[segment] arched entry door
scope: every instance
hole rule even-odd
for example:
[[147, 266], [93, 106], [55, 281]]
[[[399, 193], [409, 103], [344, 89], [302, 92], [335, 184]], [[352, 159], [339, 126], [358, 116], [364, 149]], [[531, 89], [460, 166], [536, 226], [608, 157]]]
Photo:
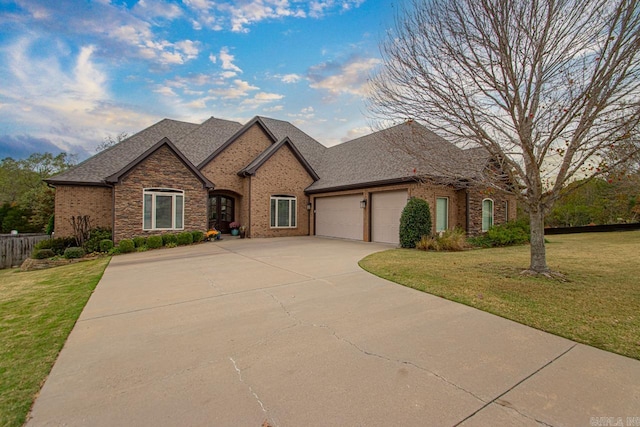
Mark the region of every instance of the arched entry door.
[[229, 233], [230, 231], [229, 225], [234, 219], [234, 198], [226, 195], [216, 194], [211, 194], [209, 197], [209, 229], [214, 228], [224, 233]]

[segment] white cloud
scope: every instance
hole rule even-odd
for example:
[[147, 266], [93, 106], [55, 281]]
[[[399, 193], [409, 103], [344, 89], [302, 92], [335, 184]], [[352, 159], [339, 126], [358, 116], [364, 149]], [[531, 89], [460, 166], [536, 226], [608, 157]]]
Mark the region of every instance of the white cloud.
[[315, 117], [315, 112], [314, 107], [311, 106], [303, 108], [297, 113], [289, 113], [288, 115], [289, 117], [297, 119], [298, 123], [303, 123]]
[[235, 56], [229, 53], [229, 48], [225, 46], [226, 47], [222, 47], [218, 56], [221, 62], [222, 69], [225, 70], [234, 71], [238, 73], [242, 73], [241, 69], [233, 63]]
[[197, 58], [199, 53], [199, 42], [195, 42], [189, 39], [181, 41], [175, 43], [175, 48], [180, 51], [181, 51], [186, 60], [189, 60]]
[[0, 85], [0, 97], [13, 107], [3, 109], [2, 122], [28, 127], [30, 136], [49, 140], [63, 150], [72, 150], [82, 147], [87, 151], [92, 152], [94, 146], [102, 140], [105, 135], [135, 130], [154, 122], [156, 118], [119, 105], [111, 100], [107, 84], [109, 78], [105, 71], [94, 61], [95, 46], [90, 45], [82, 46], [77, 54], [70, 54], [65, 46], [54, 47], [48, 50], [48, 56], [30, 56], [32, 45], [42, 42], [37, 39], [23, 38], [0, 52], [0, 70], [0, 80], [11, 81], [12, 85]]
[[197, 15], [196, 19], [199, 27], [205, 26], [216, 31], [228, 28], [233, 32], [246, 33], [251, 25], [267, 20], [273, 20], [291, 17], [300, 19], [305, 18], [320, 18], [331, 12], [342, 12], [359, 6], [365, 0], [317, 0], [308, 2], [296, 0], [292, 1], [286, 0], [255, 0], [233, 1], [184, 0], [184, 4]]
[[363, 126], [361, 127], [356, 127], [348, 130], [347, 135], [341, 139], [342, 142], [346, 142], [369, 134], [373, 132], [372, 131], [371, 127]]
[[158, 17], [170, 20], [176, 19], [182, 15], [182, 9], [177, 4], [167, 3], [160, 0], [140, 0], [132, 9], [134, 13], [142, 18]]
[[254, 91], [260, 89], [258, 87], [252, 86], [247, 82], [239, 79], [237, 79], [232, 82], [232, 86], [228, 87], [212, 89], [209, 92], [212, 94], [224, 99], [236, 99], [248, 96], [249, 92]]
[[[275, 106], [267, 107], [262, 110], [265, 112], [276, 112], [281, 111], [285, 108], [281, 105], [277, 105]], [[0, 107], [1, 109], [1, 105]]]
[[153, 92], [158, 93], [164, 96], [168, 96], [177, 97], [177, 95], [172, 88], [171, 88], [167, 86], [158, 86]]
[[272, 93], [261, 92], [256, 94], [253, 98], [245, 100], [242, 103], [243, 105], [256, 106], [280, 100], [284, 98], [284, 95]]
[[314, 66], [309, 69], [308, 77], [311, 82], [310, 87], [325, 90], [333, 95], [337, 95], [345, 93], [362, 96], [367, 94], [367, 79], [372, 70], [381, 63], [381, 60], [376, 58], [354, 58], [343, 64], [339, 64], [331, 62], [327, 62]]
[[285, 74], [287, 75], [278, 76], [284, 84], [285, 83], [290, 84], [299, 82], [302, 78], [303, 77], [297, 74]]

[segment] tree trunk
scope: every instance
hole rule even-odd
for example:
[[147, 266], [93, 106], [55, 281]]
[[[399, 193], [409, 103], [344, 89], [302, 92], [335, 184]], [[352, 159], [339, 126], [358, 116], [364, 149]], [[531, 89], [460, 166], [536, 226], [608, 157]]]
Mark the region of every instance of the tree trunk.
[[544, 237], [544, 214], [542, 209], [531, 209], [530, 212], [531, 245], [530, 252], [530, 270], [536, 273], [547, 273], [549, 270], [546, 261], [546, 251]]

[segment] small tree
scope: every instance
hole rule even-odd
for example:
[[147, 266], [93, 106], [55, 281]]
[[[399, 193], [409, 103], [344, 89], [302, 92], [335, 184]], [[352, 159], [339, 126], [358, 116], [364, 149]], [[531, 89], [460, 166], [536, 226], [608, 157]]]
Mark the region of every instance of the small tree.
[[78, 247], [84, 247], [85, 242], [89, 237], [90, 232], [91, 228], [90, 217], [89, 215], [76, 215], [78, 216], [73, 216], [69, 219], [76, 241]]
[[400, 243], [402, 248], [415, 248], [417, 243], [425, 236], [430, 235], [432, 226], [430, 208], [428, 204], [425, 200], [418, 198], [413, 198], [408, 201], [401, 215], [399, 232], [400, 236]]

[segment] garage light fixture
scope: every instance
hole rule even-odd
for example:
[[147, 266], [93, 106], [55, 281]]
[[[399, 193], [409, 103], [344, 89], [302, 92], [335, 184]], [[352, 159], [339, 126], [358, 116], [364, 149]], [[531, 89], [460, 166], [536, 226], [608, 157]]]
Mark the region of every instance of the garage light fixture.
[[365, 209], [367, 204], [367, 200], [365, 199], [364, 199], [360, 201], [360, 207], [363, 209]]
[[307, 210], [310, 211], [312, 207], [312, 206], [311, 202], [308, 202], [306, 206]]

